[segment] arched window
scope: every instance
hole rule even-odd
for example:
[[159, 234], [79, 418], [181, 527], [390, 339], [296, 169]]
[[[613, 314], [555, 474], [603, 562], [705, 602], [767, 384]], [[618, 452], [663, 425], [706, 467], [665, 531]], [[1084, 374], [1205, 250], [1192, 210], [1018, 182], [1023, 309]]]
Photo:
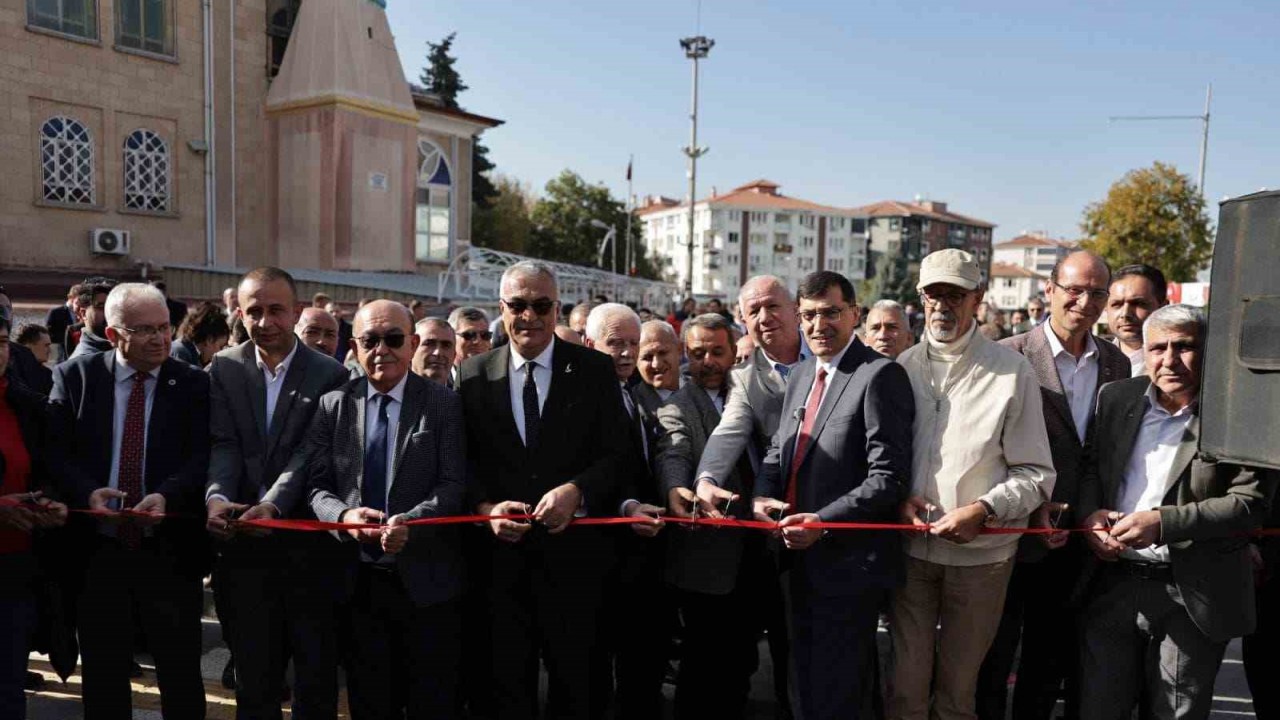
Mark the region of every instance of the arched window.
[[42, 196], [47, 201], [63, 203], [92, 205], [95, 199], [94, 176], [94, 154], [91, 134], [83, 124], [76, 120], [63, 116], [56, 116], [46, 121], [41, 128]]
[[415, 256], [418, 261], [437, 260], [448, 260], [450, 247], [451, 203], [453, 188], [452, 176], [446, 159], [441, 149], [426, 139], [419, 139], [418, 144], [419, 169], [417, 183], [416, 206], [416, 231]]
[[163, 212], [169, 210], [169, 157], [167, 145], [161, 137], [149, 130], [139, 129], [127, 136], [124, 145], [124, 192], [125, 206], [130, 209]]

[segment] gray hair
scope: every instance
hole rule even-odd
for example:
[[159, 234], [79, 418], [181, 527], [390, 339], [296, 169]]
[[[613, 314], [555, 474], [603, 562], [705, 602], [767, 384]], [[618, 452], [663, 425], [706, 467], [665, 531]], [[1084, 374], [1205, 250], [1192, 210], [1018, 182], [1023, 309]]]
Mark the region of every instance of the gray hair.
[[505, 287], [509, 280], [519, 277], [531, 277], [541, 275], [549, 278], [558, 291], [558, 282], [556, 274], [552, 266], [544, 262], [536, 260], [524, 260], [516, 263], [506, 268], [501, 277], [499, 288]]
[[476, 307], [466, 306], [454, 309], [448, 316], [448, 324], [456, 331], [462, 322], [473, 322], [478, 321], [483, 322], [487, 325], [489, 321], [487, 314], [481, 309]]
[[706, 313], [683, 321], [681, 343], [687, 342], [687, 337], [691, 328], [701, 328], [711, 331], [726, 330], [731, 344], [737, 343], [737, 335], [735, 327], [722, 315], [715, 313]]
[[622, 316], [635, 322], [638, 329], [641, 323], [638, 314], [628, 306], [620, 303], [603, 303], [591, 309], [587, 318], [585, 331], [586, 337], [598, 343], [602, 341], [603, 326], [609, 317], [616, 316]]
[[672, 325], [664, 320], [659, 320], [656, 319], [644, 322], [641, 326], [641, 335], [642, 341], [646, 334], [655, 333], [662, 336], [663, 340], [676, 344], [680, 344], [680, 339]]
[[429, 328], [434, 326], [447, 329], [452, 336], [455, 332], [454, 328], [444, 319], [436, 317], [426, 317], [417, 322], [414, 327], [415, 333], [421, 335], [426, 332]]
[[1171, 304], [1159, 308], [1148, 317], [1143, 327], [1143, 341], [1145, 345], [1152, 330], [1159, 330], [1191, 328], [1195, 329], [1197, 339], [1203, 341], [1206, 335], [1207, 323], [1203, 312], [1198, 308], [1185, 304]]
[[126, 306], [135, 306], [147, 303], [156, 303], [167, 310], [165, 298], [162, 292], [150, 284], [142, 283], [122, 283], [117, 285], [109, 292], [105, 306], [105, 313], [108, 326], [121, 327], [126, 323], [124, 317]]
[[882, 299], [875, 302], [868, 311], [868, 317], [871, 311], [893, 312], [898, 313], [905, 321], [906, 315], [905, 308], [899, 303], [891, 299]]
[[741, 307], [742, 296], [749, 287], [760, 286], [763, 288], [771, 288], [775, 286], [781, 290], [783, 295], [794, 302], [794, 297], [783, 280], [777, 276], [765, 274], [751, 277], [744, 282], [739, 290], [738, 298], [736, 304], [745, 316], [745, 311]]

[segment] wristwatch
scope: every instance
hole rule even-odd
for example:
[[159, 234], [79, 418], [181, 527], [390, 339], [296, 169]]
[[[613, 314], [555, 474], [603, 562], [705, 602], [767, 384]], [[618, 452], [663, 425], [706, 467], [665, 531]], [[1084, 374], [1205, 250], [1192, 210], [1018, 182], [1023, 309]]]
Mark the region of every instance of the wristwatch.
[[996, 514], [991, 504], [985, 500], [979, 498], [976, 502], [981, 505], [985, 512], [983, 524], [988, 527], [994, 525], [997, 520]]

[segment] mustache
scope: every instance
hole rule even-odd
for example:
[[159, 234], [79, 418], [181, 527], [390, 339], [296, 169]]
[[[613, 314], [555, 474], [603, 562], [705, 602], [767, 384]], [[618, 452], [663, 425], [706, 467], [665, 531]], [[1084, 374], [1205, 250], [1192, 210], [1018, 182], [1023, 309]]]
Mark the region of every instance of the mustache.
[[956, 322], [957, 318], [954, 312], [947, 310], [935, 310], [931, 317], [931, 322]]
[[541, 330], [545, 329], [545, 323], [539, 320], [536, 320], [531, 322], [519, 320], [516, 320], [513, 325], [515, 331]]

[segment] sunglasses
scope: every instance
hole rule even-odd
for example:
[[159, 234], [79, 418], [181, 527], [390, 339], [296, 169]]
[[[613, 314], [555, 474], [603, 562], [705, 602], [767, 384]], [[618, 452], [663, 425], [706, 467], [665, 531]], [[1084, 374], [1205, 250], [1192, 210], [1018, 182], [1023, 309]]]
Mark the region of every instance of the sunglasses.
[[390, 333], [386, 335], [367, 334], [359, 337], [358, 341], [362, 349], [366, 351], [373, 351], [380, 343], [385, 342], [388, 348], [393, 349], [400, 349], [404, 344], [407, 337], [404, 333]]
[[[479, 339], [479, 340], [490, 341], [492, 337], [492, 332], [488, 330], [481, 330], [479, 331], [464, 331], [458, 334], [467, 342], [473, 342]], [[538, 310], [535, 306], [535, 312]]]
[[556, 301], [546, 298], [541, 298], [531, 302], [526, 300], [517, 298], [518, 299], [503, 299], [502, 302], [513, 314], [519, 315], [524, 313], [527, 309], [532, 308], [535, 314], [539, 316], [549, 314], [556, 304]]

